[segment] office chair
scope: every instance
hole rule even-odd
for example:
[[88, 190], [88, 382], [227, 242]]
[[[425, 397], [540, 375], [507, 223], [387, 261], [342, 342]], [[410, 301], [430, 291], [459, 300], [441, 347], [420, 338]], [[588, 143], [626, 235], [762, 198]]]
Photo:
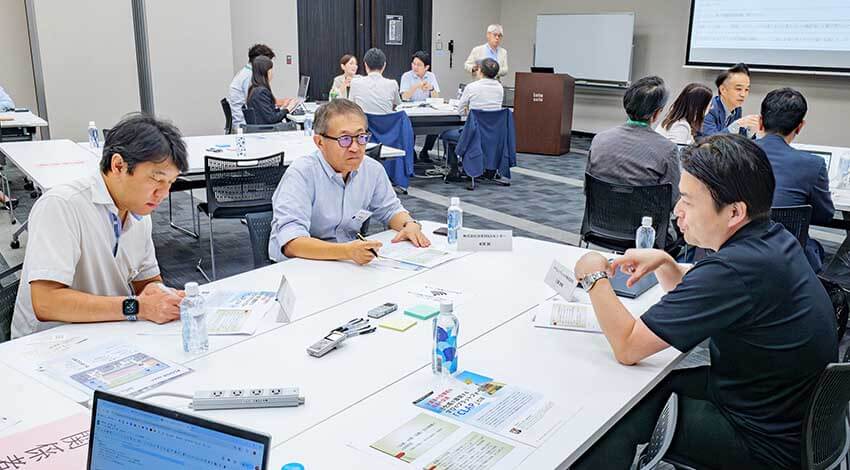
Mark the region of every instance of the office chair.
[[233, 124], [232, 111], [227, 98], [222, 98], [220, 101], [225, 118], [225, 123], [224, 134], [232, 134], [232, 128]]
[[850, 427], [848, 427], [848, 401], [850, 401], [850, 363], [835, 363], [827, 365], [821, 375], [805, 414], [801, 438], [803, 462], [802, 469], [807, 470], [830, 470], [838, 467], [844, 461], [850, 447]]
[[271, 224], [273, 217], [273, 211], [253, 213], [246, 214], [245, 218], [249, 233], [254, 265], [255, 269], [265, 266], [271, 263], [268, 255]]
[[662, 461], [664, 456], [671, 446], [677, 422], [678, 414], [678, 398], [676, 394], [672, 393], [661, 412], [648, 443], [639, 445], [638, 450], [631, 466], [631, 470], [649, 470], [653, 469]]
[[799, 242], [801, 247], [805, 249], [809, 236], [809, 228], [812, 210], [812, 205], [797, 205], [799, 206], [775, 207], [771, 207], [770, 217], [774, 222], [782, 224]]
[[17, 294], [20, 281], [20, 272], [22, 269], [22, 264], [15, 266], [0, 274], [0, 343], [7, 341], [11, 339], [11, 323], [16, 301]]
[[[250, 160], [221, 158], [205, 156], [205, 177], [207, 202], [198, 204], [198, 210], [208, 215], [210, 236], [210, 254], [213, 280], [217, 279], [215, 260], [213, 219], [244, 219], [247, 214], [272, 211], [271, 198], [286, 169], [284, 165], [284, 152], [266, 157]], [[199, 260], [197, 268], [205, 278], [209, 279], [201, 266], [202, 260]]]
[[641, 225], [642, 216], [651, 216], [656, 233], [655, 248], [665, 249], [670, 215], [672, 206], [672, 185], [668, 183], [659, 185], [633, 186], [608, 182], [585, 173], [585, 211], [580, 233], [582, 242], [588, 245], [592, 243], [605, 249], [621, 252], [635, 247], [635, 230]]
[[248, 124], [243, 127], [245, 135], [246, 134], [268, 132], [274, 132], [293, 131], [298, 129], [297, 123], [287, 121], [275, 124]]

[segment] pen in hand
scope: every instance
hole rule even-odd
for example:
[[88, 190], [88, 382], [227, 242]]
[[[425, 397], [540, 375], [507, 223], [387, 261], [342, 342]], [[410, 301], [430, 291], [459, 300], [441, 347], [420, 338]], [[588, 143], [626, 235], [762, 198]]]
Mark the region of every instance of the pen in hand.
[[[359, 240], [364, 241], [369, 241], [359, 233], [356, 234], [356, 235]], [[371, 251], [377, 259], [379, 256], [376, 250], [372, 248], [369, 248], [369, 251]]]

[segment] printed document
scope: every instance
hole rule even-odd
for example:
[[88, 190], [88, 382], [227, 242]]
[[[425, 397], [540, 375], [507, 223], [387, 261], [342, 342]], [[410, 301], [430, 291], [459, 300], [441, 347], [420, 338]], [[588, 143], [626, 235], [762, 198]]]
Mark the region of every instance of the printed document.
[[410, 242], [405, 241], [397, 243], [385, 243], [378, 253], [380, 259], [380, 257], [427, 268], [431, 268], [452, 260], [461, 257], [466, 253], [445, 251], [434, 247], [422, 248], [416, 247]]
[[85, 468], [88, 454], [90, 418], [89, 412], [84, 412], [24, 431], [0, 438], [0, 469], [25, 469], [30, 470], [69, 469], [76, 469]]
[[574, 302], [548, 301], [537, 307], [537, 311], [533, 315], [533, 323], [535, 327], [561, 329], [599, 333], [603, 333], [592, 306], [593, 305]]

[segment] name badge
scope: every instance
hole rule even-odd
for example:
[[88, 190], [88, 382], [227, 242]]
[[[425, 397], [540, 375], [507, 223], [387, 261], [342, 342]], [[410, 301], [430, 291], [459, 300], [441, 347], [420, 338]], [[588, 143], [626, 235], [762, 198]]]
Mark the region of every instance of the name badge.
[[575, 275], [572, 270], [569, 269], [557, 260], [553, 260], [552, 264], [544, 279], [545, 283], [554, 290], [566, 301], [573, 301], [573, 294], [577, 285]]
[[279, 311], [277, 319], [277, 322], [282, 323], [289, 323], [294, 315], [295, 297], [294, 291], [291, 285], [288, 281], [285, 275], [281, 275], [280, 285], [276, 295], [276, 300], [279, 306]]
[[462, 229], [458, 239], [458, 250], [475, 252], [482, 251], [512, 251], [512, 230], [476, 230]]

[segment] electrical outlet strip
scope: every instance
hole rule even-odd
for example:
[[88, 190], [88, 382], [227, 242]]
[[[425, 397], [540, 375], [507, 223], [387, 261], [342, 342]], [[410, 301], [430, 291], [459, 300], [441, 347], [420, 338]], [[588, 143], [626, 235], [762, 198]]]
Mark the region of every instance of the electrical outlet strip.
[[251, 389], [214, 390], [198, 391], [194, 393], [191, 407], [195, 410], [235, 409], [254, 408], [296, 407], [305, 403], [305, 398], [299, 395], [299, 389], [295, 387], [287, 387], [285, 388]]

